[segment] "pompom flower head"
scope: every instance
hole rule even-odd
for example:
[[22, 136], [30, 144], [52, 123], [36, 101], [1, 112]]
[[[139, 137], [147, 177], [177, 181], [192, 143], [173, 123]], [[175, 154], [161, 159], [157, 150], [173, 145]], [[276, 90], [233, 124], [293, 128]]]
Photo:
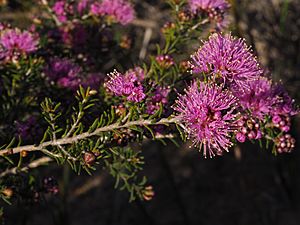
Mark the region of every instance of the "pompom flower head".
[[295, 101], [289, 96], [287, 92], [282, 85], [283, 84], [275, 84], [272, 89], [272, 110], [270, 110], [270, 114], [272, 118], [272, 122], [274, 126], [278, 128], [283, 132], [287, 132], [290, 130], [291, 124], [291, 117], [299, 113], [300, 112], [298, 106], [295, 105]]
[[144, 93], [143, 87], [141, 83], [141, 82], [144, 78], [144, 71], [140, 68], [138, 67], [133, 70], [129, 70], [124, 74], [122, 74], [116, 71], [110, 74], [110, 79], [109, 81], [105, 83], [106, 88], [110, 91], [117, 96], [126, 96], [128, 101], [137, 102], [139, 102], [143, 100], [146, 96]]
[[21, 55], [33, 52], [37, 50], [38, 48], [39, 41], [38, 37], [31, 33], [27, 31], [21, 31], [17, 29], [7, 29], [9, 30], [5, 30], [0, 33], [0, 60], [3, 59], [5, 60], [16, 59]]
[[237, 100], [228, 90], [222, 90], [222, 88], [214, 84], [206, 84], [201, 82], [198, 84], [196, 80], [186, 91], [184, 95], [180, 95], [176, 101], [176, 104], [173, 106], [174, 110], [178, 112], [178, 117], [184, 128], [189, 138], [193, 140], [194, 144], [197, 146], [203, 147], [203, 153], [204, 157], [212, 157], [216, 155], [222, 155], [223, 152], [228, 150], [232, 145], [231, 138], [235, 130], [236, 114], [234, 110], [237, 104]]
[[194, 73], [204, 73], [211, 77], [215, 80], [220, 79], [228, 86], [235, 84], [243, 88], [248, 88], [248, 81], [258, 79], [262, 72], [255, 58], [250, 51], [250, 50], [242, 39], [237, 39], [229, 34], [225, 35], [219, 34], [212, 34], [209, 39], [192, 57], [192, 67]]
[[285, 89], [283, 85], [279, 83], [274, 85], [272, 90], [273, 100], [273, 109], [271, 113], [271, 115], [284, 115], [293, 116], [299, 113], [300, 112], [295, 103], [294, 99], [291, 98], [288, 93]]
[[264, 119], [264, 116], [268, 115], [272, 109], [273, 96], [272, 93], [272, 82], [268, 79], [265, 77], [260, 77], [259, 79], [248, 82], [249, 89], [245, 89], [236, 87], [233, 87], [232, 90], [235, 96], [240, 100], [240, 104], [243, 109], [243, 110], [247, 110], [250, 111], [252, 116], [259, 119]]
[[134, 10], [131, 4], [125, 0], [103, 0], [101, 3], [97, 2], [91, 4], [91, 13], [95, 15], [106, 16], [107, 16], [113, 20], [122, 24], [123, 25], [125, 25], [131, 22], [134, 18]]

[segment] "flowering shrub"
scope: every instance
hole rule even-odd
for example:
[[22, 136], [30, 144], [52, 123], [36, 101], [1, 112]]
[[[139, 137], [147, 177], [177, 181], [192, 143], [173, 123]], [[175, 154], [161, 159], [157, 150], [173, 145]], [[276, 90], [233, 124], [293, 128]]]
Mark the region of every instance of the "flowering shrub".
[[[221, 156], [240, 143], [247, 141], [258, 142], [275, 154], [293, 151], [296, 141], [289, 133], [291, 126], [291, 118], [299, 112], [294, 102], [285, 90], [282, 84], [272, 81], [271, 77], [259, 63], [245, 40], [236, 37], [226, 30], [230, 6], [226, 0], [172, 0], [168, 2], [174, 13], [173, 21], [167, 21], [161, 30], [165, 43], [142, 62], [134, 57], [130, 58], [131, 40], [126, 28], [133, 25], [136, 15], [133, 3], [126, 0], [90, 0], [70, 1], [66, 0], [52, 1], [40, 0], [40, 9], [45, 12], [39, 17], [35, 17], [29, 30], [21, 30], [6, 23], [0, 24], [0, 92], [1, 112], [0, 117], [1, 167], [1, 198], [6, 201], [11, 201], [13, 193], [18, 193], [18, 186], [12, 184], [24, 172], [55, 160], [59, 164], [69, 164], [78, 175], [84, 170], [90, 174], [102, 164], [116, 180], [116, 187], [130, 191], [130, 201], [138, 197], [149, 201], [154, 195], [153, 187], [148, 184], [146, 178], [140, 175], [144, 161], [140, 153], [132, 143], [138, 142], [142, 143], [144, 139], [160, 140], [169, 139], [176, 142], [180, 136], [185, 141], [191, 140], [191, 144], [202, 153], [205, 158]], [[43, 193], [55, 193], [59, 191], [53, 178], [46, 178], [43, 183]], [[201, 36], [205, 29], [209, 33], [208, 37]], [[206, 39], [199, 47], [199, 37]], [[196, 44], [199, 48], [190, 50]]]

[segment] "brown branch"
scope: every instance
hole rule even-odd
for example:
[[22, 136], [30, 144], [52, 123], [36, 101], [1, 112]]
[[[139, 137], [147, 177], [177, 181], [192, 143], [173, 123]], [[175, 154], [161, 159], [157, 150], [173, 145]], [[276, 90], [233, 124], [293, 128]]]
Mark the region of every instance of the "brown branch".
[[152, 36], [153, 30], [152, 28], [147, 28], [144, 34], [144, 37], [142, 47], [139, 54], [139, 58], [142, 60], [144, 60], [146, 56], [147, 52], [147, 49]]
[[71, 137], [60, 138], [60, 139], [45, 142], [38, 145], [30, 145], [22, 146], [0, 150], [0, 156], [4, 156], [14, 154], [20, 153], [22, 151], [32, 152], [33, 151], [43, 151], [43, 149], [45, 149], [50, 146], [60, 146], [75, 143], [81, 140], [95, 136], [99, 135], [100, 133], [105, 132], [116, 130], [123, 128], [127, 128], [133, 126], [158, 125], [174, 123], [178, 122], [178, 120], [175, 116], [175, 118], [169, 119], [165, 118], [160, 120], [156, 122], [154, 122], [151, 120], [144, 120], [132, 121], [128, 122], [125, 124], [116, 123], [103, 127], [97, 129], [93, 132], [85, 132], [81, 134]]
[[0, 177], [3, 177], [12, 174], [16, 174], [20, 172], [26, 172], [30, 169], [33, 169], [38, 167], [42, 165], [44, 165], [52, 161], [53, 161], [53, 159], [49, 157], [45, 156], [33, 161], [26, 166], [22, 167], [23, 168], [16, 167], [9, 169], [8, 169], [0, 174]]

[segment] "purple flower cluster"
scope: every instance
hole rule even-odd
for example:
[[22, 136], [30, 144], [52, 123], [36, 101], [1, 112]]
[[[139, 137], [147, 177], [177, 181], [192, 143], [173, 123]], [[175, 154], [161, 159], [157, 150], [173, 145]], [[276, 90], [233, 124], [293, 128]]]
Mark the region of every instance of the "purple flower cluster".
[[16, 135], [19, 136], [24, 140], [28, 140], [36, 138], [42, 134], [40, 127], [38, 127], [38, 120], [36, 116], [32, 116], [32, 115], [28, 117], [27, 116], [26, 120], [16, 122]]
[[153, 96], [151, 96], [149, 100], [146, 103], [147, 107], [146, 109], [146, 113], [148, 113], [150, 115], [154, 114], [160, 107], [160, 104], [166, 105], [168, 103], [168, 99], [167, 98], [169, 94], [170, 90], [169, 88], [166, 88], [158, 86], [154, 91]]
[[[199, 73], [208, 78], [208, 82], [216, 83], [230, 90], [237, 100], [238, 107], [237, 109], [241, 115], [238, 120], [235, 135], [238, 142], [245, 142], [246, 139], [255, 140], [265, 137], [269, 129], [273, 129], [272, 133], [279, 134], [282, 132], [286, 133], [291, 129], [290, 117], [300, 112], [295, 106], [293, 101], [288, 94], [280, 84], [273, 84], [271, 80], [261, 68], [243, 40], [234, 38], [230, 35], [213, 34], [209, 39], [192, 57], [192, 69], [193, 73]], [[276, 142], [276, 137], [273, 137], [273, 141]]]
[[189, 4], [192, 11], [192, 12], [196, 13], [199, 10], [203, 10], [208, 11], [212, 10], [219, 11], [223, 12], [229, 8], [229, 5], [227, 1], [225, 0], [189, 0]]
[[18, 29], [2, 29], [4, 30], [0, 30], [0, 60], [6, 61], [17, 60], [21, 55], [25, 55], [29, 53], [31, 53], [37, 50], [38, 48], [39, 43], [39, 39], [37, 35], [32, 33], [28, 31], [21, 31]]
[[98, 16], [106, 16], [113, 21], [121, 23], [123, 25], [125, 25], [131, 22], [134, 18], [134, 10], [132, 6], [128, 1], [124, 0], [104, 0], [101, 2], [96, 2], [92, 4], [91, 3], [90, 10], [91, 14]]
[[237, 123], [238, 127], [237, 134], [236, 132], [236, 137], [237, 141], [242, 143], [246, 141], [247, 137], [250, 140], [257, 140], [262, 138], [263, 137], [260, 125], [259, 120], [251, 118], [246, 117], [248, 116], [243, 116], [243, 117], [239, 119]]
[[[247, 82], [249, 89], [244, 89], [236, 86], [232, 88], [233, 93], [239, 98], [241, 107], [245, 110], [250, 111], [251, 115], [256, 118], [262, 120], [269, 115], [273, 117], [280, 115], [287, 115], [292, 116], [298, 113], [298, 112], [294, 105], [294, 102], [280, 84], [272, 84], [272, 81], [265, 77], [261, 77], [257, 80]], [[279, 121], [276, 118], [275, 121]]]
[[192, 13], [196, 14], [200, 12], [201, 13], [206, 13], [210, 19], [216, 22], [217, 24], [217, 28], [221, 29], [225, 27], [226, 27], [227, 23], [226, 13], [230, 6], [228, 2], [225, 0], [189, 0], [189, 5]]
[[[273, 126], [278, 129], [282, 132], [285, 133], [290, 131], [291, 123], [291, 117], [299, 113], [299, 110], [294, 103], [294, 101], [288, 94], [281, 84], [275, 84], [272, 88], [272, 94], [271, 92], [272, 98], [272, 109], [271, 109], [269, 114], [270, 114]], [[291, 149], [288, 151], [291, 151], [294, 145], [292, 145]], [[280, 154], [280, 150], [277, 149]]]
[[202, 47], [192, 56], [192, 67], [194, 73], [204, 73], [214, 80], [221, 79], [225, 84], [230, 85], [235, 84], [243, 88], [247, 88], [249, 81], [258, 79], [262, 75], [262, 71], [259, 66], [256, 59], [249, 50], [249, 49], [245, 43], [244, 40], [235, 38], [229, 34], [224, 35], [215, 33], [216, 34], [211, 35], [208, 41], [204, 43]]
[[291, 120], [290, 116], [282, 114], [281, 115], [279, 114], [275, 114], [272, 118], [272, 122], [274, 126], [278, 128], [283, 132], [288, 132], [290, 129], [291, 124]]
[[278, 153], [288, 153], [292, 151], [295, 146], [296, 140], [289, 134], [280, 134], [275, 140], [276, 149]]
[[59, 21], [63, 23], [67, 22], [68, 18], [67, 17], [68, 12], [70, 13], [71, 8], [68, 9], [66, 1], [63, 0], [55, 2], [54, 6], [52, 8], [53, 11], [57, 17]]
[[299, 112], [296, 108], [293, 101], [282, 87], [283, 86], [277, 84], [273, 85], [269, 79], [265, 77], [261, 77], [259, 80], [251, 81], [249, 83], [249, 89], [244, 90], [240, 88], [233, 88], [234, 93], [237, 98], [239, 98], [239, 102], [241, 107], [241, 111], [245, 116], [239, 122], [240, 127], [238, 132], [236, 135], [236, 139], [240, 142], [244, 142], [247, 138], [250, 140], [263, 138], [264, 133], [259, 125], [267, 123], [269, 128], [264, 127], [266, 133], [268, 129], [273, 129], [273, 133], [279, 134], [280, 136], [273, 139], [278, 153], [289, 152], [295, 147], [295, 141], [293, 138], [285, 139], [285, 137], [290, 137], [290, 134], [285, 134], [290, 131], [291, 121], [291, 117]]
[[[76, 18], [77, 15], [81, 16], [86, 13], [90, 13], [95, 16], [106, 16], [110, 22], [117, 22], [125, 25], [131, 22], [134, 18], [135, 13], [133, 8], [131, 4], [126, 0], [104, 0], [100, 1], [96, 0], [81, 0], [77, 2], [69, 2], [65, 0], [58, 0], [53, 5], [52, 9], [58, 19], [61, 23], [65, 23], [68, 21], [72, 21], [73, 18]], [[89, 8], [89, 12], [88, 11]]]
[[232, 90], [235, 96], [239, 97], [241, 107], [245, 110], [249, 110], [250, 111], [252, 116], [261, 120], [272, 111], [273, 103], [272, 87], [272, 83], [269, 79], [264, 77], [260, 77], [259, 79], [251, 81], [246, 82], [248, 88], [241, 88], [237, 86], [233, 86]]
[[78, 14], [79, 16], [83, 15], [84, 11], [86, 11], [91, 0], [80, 0], [76, 2], [70, 2], [66, 0], [57, 0], [52, 7], [53, 12], [61, 23], [65, 23], [69, 21]]
[[273, 103], [273, 108], [271, 112], [270, 112], [272, 116], [279, 115], [286, 115], [293, 116], [299, 113], [299, 109], [297, 108], [296, 108], [294, 99], [291, 98], [287, 92], [282, 84], [275, 84], [272, 89]]
[[73, 90], [76, 90], [80, 84], [81, 80], [80, 75], [81, 71], [80, 67], [69, 60], [67, 59], [63, 59], [55, 58], [50, 60], [50, 61], [46, 67], [44, 72], [49, 80], [57, 84], [58, 86], [66, 88]]
[[[270, 116], [271, 120], [270, 122], [273, 127], [279, 129], [280, 132], [289, 132], [291, 124], [291, 117], [299, 112], [296, 108], [293, 101], [285, 90], [283, 89], [282, 85], [277, 84], [273, 85], [271, 81], [265, 77], [261, 77], [260, 79], [253, 81], [249, 81], [249, 89], [234, 88], [232, 89], [234, 94], [239, 100], [240, 105], [242, 109], [242, 113], [246, 114], [252, 118], [252, 120], [259, 121], [255, 124], [262, 123], [266, 122]], [[245, 125], [241, 126], [241, 131], [244, 135], [248, 135], [248, 139], [253, 139], [255, 136], [252, 131], [249, 131], [249, 121]], [[238, 135], [237, 137], [238, 141], [240, 141]], [[260, 138], [263, 135], [259, 134]]]
[[90, 87], [93, 89], [98, 89], [100, 85], [104, 80], [104, 75], [101, 73], [91, 73], [83, 74], [81, 67], [74, 63], [68, 59], [52, 58], [48, 63], [44, 70], [47, 79], [51, 82], [59, 86], [60, 87], [69, 89], [74, 91], [78, 89], [80, 85], [84, 87]]
[[126, 96], [127, 100], [133, 102], [141, 102], [146, 96], [144, 93], [144, 89], [141, 83], [144, 79], [144, 71], [140, 67], [136, 67], [135, 69], [127, 71], [124, 75], [116, 71], [112, 72], [110, 75], [110, 80], [105, 83], [105, 87], [110, 91], [117, 96]]
[[214, 84], [209, 84], [195, 81], [185, 92], [185, 94], [179, 96], [174, 107], [173, 108], [178, 112], [178, 117], [183, 125], [185, 131], [188, 135], [189, 138], [193, 139], [195, 145], [200, 146], [200, 150], [203, 146], [203, 153], [204, 157], [212, 157], [216, 155], [220, 155], [230, 147], [233, 145], [231, 138], [232, 134], [236, 131], [236, 127], [237, 113], [235, 113], [235, 109], [237, 106], [237, 99], [228, 91]]

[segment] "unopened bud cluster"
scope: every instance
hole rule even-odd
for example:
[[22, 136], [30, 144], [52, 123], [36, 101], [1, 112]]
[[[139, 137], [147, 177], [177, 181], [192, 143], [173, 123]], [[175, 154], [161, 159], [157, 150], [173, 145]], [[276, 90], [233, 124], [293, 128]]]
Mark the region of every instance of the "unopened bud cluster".
[[246, 141], [246, 139], [253, 140], [261, 139], [262, 137], [262, 131], [260, 130], [260, 126], [259, 121], [254, 120], [256, 119], [244, 117], [237, 122], [238, 128], [239, 126], [238, 131], [236, 135], [236, 139], [240, 142], [242, 143]]

